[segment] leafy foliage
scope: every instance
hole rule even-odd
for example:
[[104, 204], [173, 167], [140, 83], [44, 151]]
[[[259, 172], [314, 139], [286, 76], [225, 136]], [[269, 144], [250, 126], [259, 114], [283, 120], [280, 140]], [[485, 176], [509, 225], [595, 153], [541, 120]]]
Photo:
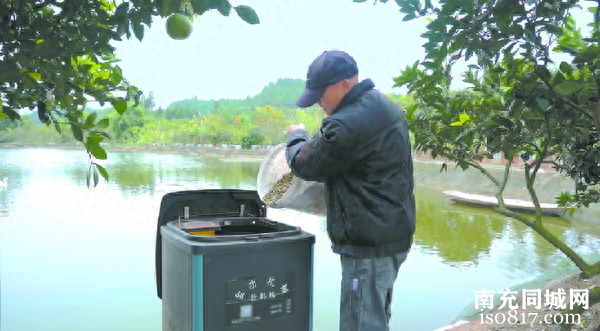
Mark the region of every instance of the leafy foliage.
[[[416, 103], [406, 110], [418, 150], [431, 150], [433, 156], [441, 156], [453, 161], [464, 169], [474, 167], [485, 173], [498, 188], [496, 196], [500, 205], [497, 211], [526, 223], [567, 255], [587, 274], [593, 270], [575, 252], [543, 228], [539, 202], [533, 186], [538, 171], [543, 163], [551, 163], [560, 172], [574, 179], [576, 194], [563, 194], [558, 201], [565, 206], [574, 203], [573, 207], [598, 201], [599, 195], [593, 190], [583, 193], [600, 180], [598, 169], [600, 158], [599, 127], [599, 83], [600, 73], [598, 15], [591, 27], [591, 37], [584, 39], [569, 12], [579, 4], [576, 0], [557, 1], [551, 0], [464, 1], [452, 0], [435, 3], [428, 1], [396, 0], [407, 20], [424, 16], [429, 18], [427, 30], [422, 36], [428, 39], [424, 46], [426, 53], [425, 59], [408, 67], [395, 80], [396, 86], [407, 86]], [[485, 157], [492, 158], [501, 153], [509, 160], [519, 159], [524, 163], [527, 189], [537, 209], [536, 218], [533, 222], [506, 209], [503, 202], [503, 193], [509, 175], [510, 161], [502, 178], [495, 178], [478, 163]], [[470, 64], [462, 79], [472, 87], [462, 91], [451, 91], [451, 67], [460, 60], [465, 60]], [[572, 57], [570, 62], [562, 62], [558, 65], [553, 62], [553, 50]]]
[[[90, 157], [91, 171], [87, 178], [94, 178], [105, 173], [92, 159], [106, 159], [106, 153], [99, 144], [109, 136], [102, 127], [106, 128], [105, 122], [93, 113], [84, 116], [84, 109], [88, 99], [96, 100], [102, 106], [109, 102], [119, 114], [124, 114], [130, 104], [138, 106], [140, 92], [125, 79], [114, 55], [114, 49], [109, 42], [113, 40], [120, 40], [124, 36], [131, 39], [132, 33], [139, 40], [143, 39], [145, 28], [151, 26], [153, 16], [167, 16], [180, 11], [192, 16], [198, 16], [209, 10], [214, 9], [227, 16], [231, 7], [228, 0], [136, 0], [117, 2], [106, 0], [85, 1], [81, 0], [37, 0], [33, 1], [15, 0], [0, 0], [0, 92], [0, 119], [7, 117], [12, 120], [20, 120], [19, 112], [25, 108], [37, 111], [39, 119], [48, 126], [53, 125], [59, 134], [66, 129], [71, 131], [75, 139], [83, 143]], [[237, 6], [236, 10], [241, 19], [251, 24], [259, 23], [257, 15], [249, 6]]]

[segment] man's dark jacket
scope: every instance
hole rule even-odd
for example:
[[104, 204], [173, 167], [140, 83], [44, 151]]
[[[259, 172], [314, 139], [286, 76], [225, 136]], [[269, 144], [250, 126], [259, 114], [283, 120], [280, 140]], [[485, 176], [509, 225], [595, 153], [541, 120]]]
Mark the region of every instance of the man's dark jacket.
[[354, 86], [344, 97], [331, 115], [323, 120], [319, 133], [310, 139], [306, 130], [296, 130], [288, 136], [286, 154], [288, 164], [295, 175], [305, 180], [325, 182], [326, 191], [325, 196], [327, 204], [327, 228], [335, 253], [361, 257], [387, 256], [407, 251], [411, 246], [416, 224], [413, 169], [411, 149], [406, 120], [401, 109], [387, 97], [375, 89], [372, 81], [367, 79]]

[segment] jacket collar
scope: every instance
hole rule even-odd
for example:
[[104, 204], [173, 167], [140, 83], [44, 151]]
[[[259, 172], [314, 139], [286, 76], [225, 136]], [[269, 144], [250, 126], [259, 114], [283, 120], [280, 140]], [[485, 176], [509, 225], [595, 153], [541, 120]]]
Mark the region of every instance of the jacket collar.
[[358, 97], [365, 92], [374, 88], [374, 84], [371, 79], [365, 79], [353, 87], [341, 100], [338, 106], [332, 111], [332, 115], [340, 110], [345, 107], [355, 102]]

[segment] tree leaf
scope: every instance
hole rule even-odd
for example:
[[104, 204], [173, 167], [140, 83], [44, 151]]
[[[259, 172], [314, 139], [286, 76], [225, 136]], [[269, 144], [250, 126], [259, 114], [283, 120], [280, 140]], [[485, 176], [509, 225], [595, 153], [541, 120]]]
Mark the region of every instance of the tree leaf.
[[550, 80], [551, 76], [551, 74], [547, 67], [542, 65], [536, 65], [534, 69], [534, 71], [541, 79], [546, 80]]
[[420, 63], [427, 69], [435, 70], [440, 68], [440, 66], [434, 62], [429, 61], [425, 61]]
[[402, 20], [403, 21], [409, 21], [416, 18], [416, 16], [413, 12], [412, 14], [405, 15]]
[[127, 22], [121, 22], [119, 23], [118, 23], [116, 32], [119, 37], [126, 33], [127, 32], [129, 27], [129, 23]]
[[101, 120], [96, 124], [96, 128], [100, 130], [107, 128], [109, 125], [109, 119], [107, 118], [105, 118]]
[[583, 52], [582, 52], [573, 59], [573, 63], [585, 63], [590, 62], [598, 57], [598, 52], [596, 51], [587, 50]]
[[560, 67], [560, 71], [569, 75], [571, 75], [573, 71], [573, 69], [570, 64], [569, 64], [566, 62], [561, 62]]
[[548, 32], [558, 36], [562, 34], [563, 32], [563, 28], [553, 24], [546, 24], [545, 27]]
[[536, 101], [541, 110], [544, 111], [548, 109], [549, 105], [549, 101], [545, 98], [538, 97], [537, 96]]
[[218, 11], [224, 16], [229, 16], [230, 12], [232, 7], [228, 0], [221, 0], [218, 5]]
[[89, 189], [90, 187], [90, 183], [91, 185], [90, 181], [91, 177], [92, 165], [90, 164], [89, 168], [88, 166], [88, 171], [86, 175], [86, 185]]
[[498, 124], [507, 128], [511, 128], [513, 125], [513, 124], [512, 120], [503, 116], [496, 116], [492, 119]]
[[29, 72], [28, 75], [35, 79], [37, 81], [42, 81], [41, 75], [42, 74], [38, 73]]
[[122, 70], [119, 66], [115, 66], [113, 69], [112, 74], [112, 81], [114, 85], [118, 85], [122, 80], [123, 76], [122, 75]]
[[95, 141], [87, 141], [85, 145], [86, 147], [95, 158], [101, 160], [105, 160], [107, 157], [106, 151]]
[[251, 7], [243, 5], [239, 5], [241, 6], [234, 7], [239, 17], [246, 22], [250, 24], [259, 24], [259, 19], [256, 13]]
[[96, 187], [99, 181], [98, 171], [97, 168], [94, 167], [93, 172], [93, 183], [94, 183], [93, 187]]
[[124, 16], [126, 15], [129, 8], [129, 2], [123, 2], [125, 3], [121, 3], [117, 8], [114, 15], [117, 16]]
[[195, 14], [200, 15], [201, 15], [205, 12], [211, 8], [212, 2], [211, 0], [191, 0], [191, 4]]
[[83, 142], [83, 135], [81, 129], [76, 125], [75, 124], [71, 124], [71, 128], [74, 138], [78, 141]]
[[91, 144], [96, 144], [96, 145], [103, 141], [105, 138], [101, 135], [95, 132], [89, 132], [91, 133], [87, 136], [86, 143]]
[[137, 20], [132, 21], [132, 26], [134, 33], [134, 34], [139, 41], [142, 41], [144, 36], [144, 28], [142, 25], [140, 20], [139, 19], [135, 19]]
[[94, 165], [100, 173], [105, 180], [107, 181], [109, 180], [109, 176], [105, 168], [100, 165], [96, 163], [93, 163]]
[[366, 1], [368, 0], [353, 0], [353, 2], [357, 3], [361, 3]]
[[95, 133], [108, 139], [111, 139], [110, 135], [109, 135], [105, 132], [98, 131], [94, 131]]
[[59, 134], [63, 134], [62, 133], [60, 126], [58, 122], [53, 123], [55, 124], [55, 129]]
[[440, 102], [436, 102], [432, 104], [432, 106], [439, 110], [444, 110], [446, 109], [446, 105]]
[[470, 121], [470, 117], [469, 115], [465, 113], [461, 113], [460, 115], [459, 113], [459, 120], [451, 123], [451, 126], [461, 126]]
[[562, 45], [555, 47], [553, 50], [557, 52], [569, 53], [569, 54], [573, 56], [577, 56], [579, 55], [579, 51], [575, 49], [564, 45]]
[[97, 117], [97, 113], [96, 112], [92, 112], [92, 113], [88, 115], [85, 121], [85, 124], [88, 125], [93, 124], [94, 122]]
[[[181, 6], [182, 0], [157, 0], [157, 6], [160, 7], [159, 13], [164, 17], [168, 16], [173, 13], [179, 10]], [[196, 12], [197, 12], [195, 7], [193, 6], [195, 13]]]
[[569, 80], [561, 83], [555, 86], [554, 88], [556, 92], [562, 95], [568, 95], [578, 91], [588, 86], [590, 84], [588, 83]]
[[121, 115], [127, 110], [127, 103], [124, 99], [120, 97], [112, 100], [111, 103], [117, 112]]

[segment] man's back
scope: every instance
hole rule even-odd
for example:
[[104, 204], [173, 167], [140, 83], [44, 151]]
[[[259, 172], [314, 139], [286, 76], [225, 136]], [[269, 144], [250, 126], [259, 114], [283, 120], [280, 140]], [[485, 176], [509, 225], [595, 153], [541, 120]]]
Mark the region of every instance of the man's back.
[[415, 207], [413, 191], [414, 184], [410, 142], [404, 116], [398, 106], [381, 93], [373, 88], [372, 82], [365, 80], [350, 92], [345, 105], [324, 121], [339, 122], [348, 132], [350, 138], [335, 153], [345, 154], [343, 170], [326, 179], [328, 204], [328, 230], [334, 245], [334, 252], [362, 256], [383, 256], [405, 251], [410, 247], [415, 227]]
[[323, 120], [319, 133], [311, 139], [302, 124], [290, 125], [287, 130], [286, 160], [295, 175], [306, 180], [326, 182], [326, 191], [328, 232], [333, 245], [333, 251], [340, 254], [342, 274], [340, 309], [340, 330], [349, 331], [367, 330], [380, 331], [389, 331], [392, 292], [400, 266], [407, 258], [415, 229], [415, 202], [413, 192], [414, 183], [410, 141], [404, 116], [399, 107], [381, 93], [373, 89], [374, 83], [368, 79], [358, 83], [358, 68], [355, 60], [347, 53], [333, 50], [324, 52], [312, 62], [308, 69], [306, 87], [296, 102], [298, 106], [304, 108], [317, 103], [329, 117]]

